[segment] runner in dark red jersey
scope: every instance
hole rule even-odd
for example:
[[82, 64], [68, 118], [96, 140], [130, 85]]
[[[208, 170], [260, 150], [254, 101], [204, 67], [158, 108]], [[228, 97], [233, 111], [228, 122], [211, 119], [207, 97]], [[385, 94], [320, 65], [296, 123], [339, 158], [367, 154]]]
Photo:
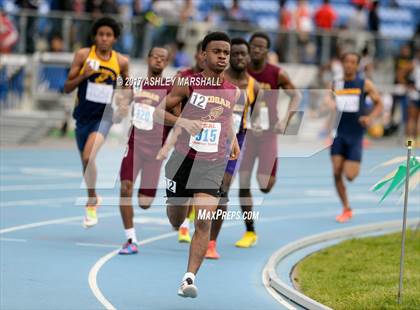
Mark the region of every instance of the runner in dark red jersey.
[[155, 82], [162, 77], [162, 73], [168, 62], [168, 51], [160, 47], [153, 47], [149, 53], [148, 58], [148, 73], [147, 78], [136, 85], [134, 85], [132, 125], [126, 153], [121, 164], [120, 177], [121, 181], [120, 200], [120, 210], [125, 230], [127, 241], [120, 250], [118, 254], [134, 254], [138, 252], [137, 245], [137, 239], [133, 222], [134, 213], [131, 202], [133, 191], [133, 186], [138, 175], [141, 171], [141, 183], [138, 192], [138, 204], [143, 209], [149, 208], [153, 201], [156, 193], [162, 162], [156, 159], [156, 155], [166, 139], [170, 128], [154, 121], [153, 116], [155, 108], [167, 94], [170, 86], [162, 79], [162, 83], [153, 83], [157, 85], [151, 86], [153, 78]]
[[[265, 90], [263, 98], [258, 98], [260, 126], [263, 130], [262, 133], [249, 132], [246, 138], [243, 157], [240, 168], [240, 193], [241, 207], [243, 212], [248, 212], [252, 211], [253, 203], [250, 188], [250, 181], [255, 161], [258, 158], [257, 180], [261, 191], [264, 193], [270, 192], [276, 181], [277, 161], [277, 134], [283, 134], [289, 121], [293, 114], [297, 109], [300, 96], [295, 87], [283, 70], [276, 66], [267, 63], [267, 54], [270, 47], [270, 39], [266, 34], [258, 32], [252, 35], [250, 39], [250, 50], [251, 62], [248, 68], [248, 73], [258, 81], [261, 87]], [[255, 232], [253, 220], [245, 220], [246, 232], [243, 236], [235, 245], [244, 248], [250, 247], [256, 244], [257, 240], [257, 236]], [[279, 120], [277, 107], [278, 101], [278, 89], [282, 87], [291, 99], [285, 119]]]
[[[249, 52], [249, 45], [247, 41], [241, 38], [233, 38], [231, 42], [231, 49], [230, 66], [225, 72], [225, 78], [241, 90], [241, 95], [234, 107], [234, 128], [239, 145], [241, 149], [247, 130], [251, 127], [249, 123], [258, 113], [253, 114], [251, 119], [251, 110], [256, 111], [254, 104], [257, 98], [260, 88], [258, 82], [246, 72], [250, 61]], [[238, 169], [240, 164], [240, 160], [229, 160], [224, 176], [222, 190], [222, 197], [219, 203], [218, 209], [226, 212], [228, 199], [228, 193], [235, 174]], [[209, 245], [205, 257], [211, 259], [219, 259], [220, 257], [216, 247], [216, 241], [222, 226], [223, 222], [222, 216], [218, 216], [212, 221], [212, 225]]]
[[[216, 210], [220, 196], [220, 188], [228, 157], [235, 159], [239, 156], [239, 147], [232, 126], [232, 118], [233, 108], [239, 94], [237, 87], [223, 79], [223, 72], [229, 63], [230, 47], [230, 39], [225, 33], [215, 32], [204, 37], [202, 48], [206, 64], [203, 72], [189, 77], [189, 86], [176, 85], [166, 98], [166, 107], [163, 102], [155, 112], [157, 118], [164, 119], [167, 124], [182, 128], [176, 143], [174, 151], [165, 167], [167, 187], [168, 204], [167, 211], [170, 222], [175, 228], [179, 227], [186, 217], [188, 202], [192, 197], [198, 214], [203, 214], [203, 218], [197, 217], [195, 224], [195, 231], [191, 242], [187, 272], [184, 276], [178, 294], [183, 297], [197, 297], [197, 289], [194, 283], [196, 274], [203, 260], [208, 244], [211, 225], [211, 218], [204, 215], [210, 215]], [[184, 105], [181, 116], [177, 117], [169, 112], [175, 107], [183, 103], [184, 98], [189, 98]], [[200, 86], [201, 82], [210, 78], [216, 79], [218, 85]], [[229, 146], [228, 140], [232, 141]]]

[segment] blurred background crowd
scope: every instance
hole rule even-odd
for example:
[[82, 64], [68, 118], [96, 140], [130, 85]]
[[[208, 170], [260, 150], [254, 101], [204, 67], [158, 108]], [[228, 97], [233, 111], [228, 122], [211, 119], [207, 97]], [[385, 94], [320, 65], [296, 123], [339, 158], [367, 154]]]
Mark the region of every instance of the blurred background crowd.
[[[418, 100], [420, 63], [420, 0], [386, 0], [380, 1], [358, 0], [315, 0], [311, 1], [261, 0], [62, 0], [0, 0], [0, 51], [2, 55], [41, 55], [46, 52], [55, 53], [70, 53], [81, 47], [91, 45], [90, 26], [95, 19], [103, 15], [112, 15], [123, 24], [123, 32], [116, 46], [117, 50], [130, 56], [132, 60], [143, 59], [150, 47], [158, 45], [165, 46], [170, 50], [170, 60], [173, 67], [185, 67], [193, 64], [196, 43], [209, 31], [220, 30], [228, 32], [232, 36], [249, 37], [253, 31], [262, 30], [268, 33], [273, 42], [268, 61], [275, 63], [298, 65], [300, 69], [316, 71], [310, 80], [296, 84], [303, 87], [322, 89], [333, 79], [342, 75], [340, 60], [341, 52], [349, 50], [356, 51], [362, 54], [360, 74], [372, 79], [377, 83], [389, 107], [385, 123], [385, 135], [390, 135], [397, 131], [399, 123], [407, 121], [407, 108], [411, 100]], [[26, 77], [18, 74], [25, 68], [11, 65], [11, 57], [0, 60], [0, 102], [4, 106], [11, 89], [23, 92], [22, 80]], [[59, 91], [66, 77], [65, 70], [50, 65], [39, 71], [40, 80], [46, 81], [48, 89]], [[45, 87], [45, 83], [37, 83], [36, 87]], [[401, 116], [394, 117], [396, 108]]]

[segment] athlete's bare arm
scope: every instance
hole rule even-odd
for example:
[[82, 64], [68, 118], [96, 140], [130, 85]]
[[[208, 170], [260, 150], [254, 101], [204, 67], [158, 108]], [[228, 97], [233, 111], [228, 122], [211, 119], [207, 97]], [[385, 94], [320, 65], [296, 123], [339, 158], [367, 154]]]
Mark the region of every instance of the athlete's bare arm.
[[[229, 137], [232, 142], [231, 147], [230, 160], [235, 160], [239, 158], [240, 150], [239, 143], [238, 143], [235, 130], [233, 126], [228, 127], [230, 128]], [[241, 94], [239, 88], [236, 89], [235, 100], [235, 104], [239, 99]], [[235, 123], [234, 122], [234, 118], [232, 114], [231, 120], [231, 124]]]
[[127, 87], [126, 81], [129, 76], [129, 58], [117, 52], [117, 57], [120, 68], [120, 73], [122, 80], [122, 86], [116, 89], [115, 97], [115, 101], [117, 108], [116, 112], [114, 116], [114, 122], [120, 122], [123, 118], [127, 117], [130, 110], [130, 106], [133, 96], [132, 87]]
[[381, 97], [372, 81], [371, 81], [367, 79], [365, 81], [364, 90], [366, 93], [371, 99], [374, 104], [374, 108], [370, 114], [366, 116], [362, 116], [359, 118], [359, 122], [365, 127], [369, 127], [372, 123], [373, 120], [381, 115], [383, 108], [383, 103]]
[[189, 134], [194, 135], [198, 134], [202, 129], [202, 122], [197, 120], [190, 120], [174, 115], [174, 110], [177, 106], [181, 104], [184, 99], [189, 97], [189, 88], [185, 86], [174, 85], [171, 91], [165, 98], [156, 108], [154, 114], [154, 118], [159, 122], [166, 125], [173, 126], [177, 125], [185, 129]]
[[290, 102], [288, 108], [285, 119], [281, 120], [276, 124], [275, 129], [280, 133], [284, 133], [286, 129], [288, 123], [298, 109], [302, 97], [300, 91], [298, 91], [288, 76], [285, 71], [280, 71], [278, 77], [278, 87], [284, 89], [286, 93], [290, 98]]
[[87, 58], [89, 54], [90, 48], [83, 48], [76, 52], [73, 60], [67, 80], [64, 86], [64, 92], [69, 93], [76, 89], [82, 81], [86, 79], [90, 76], [95, 72], [90, 66], [86, 66], [85, 70], [84, 70], [83, 74], [79, 74], [84, 62]]
[[167, 158], [170, 151], [173, 147], [177, 141], [178, 137], [181, 133], [182, 129], [179, 127], [175, 127], [170, 133], [164, 144], [158, 152], [157, 156], [156, 157], [157, 160], [163, 160]]
[[261, 108], [260, 104], [261, 100], [259, 100], [259, 98], [263, 98], [263, 89], [261, 88], [259, 83], [255, 80], [254, 85], [255, 102], [253, 103], [253, 107], [251, 115], [251, 118], [252, 128], [258, 131], [259, 131], [258, 125], [256, 123], [260, 114], [260, 108]]

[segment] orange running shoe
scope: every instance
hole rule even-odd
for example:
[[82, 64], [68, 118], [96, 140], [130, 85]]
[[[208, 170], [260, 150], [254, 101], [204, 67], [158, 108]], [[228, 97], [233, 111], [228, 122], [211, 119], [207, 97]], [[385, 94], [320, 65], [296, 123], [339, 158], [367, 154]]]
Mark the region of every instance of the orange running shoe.
[[205, 258], [210, 259], [219, 259], [220, 257], [216, 249], [216, 241], [212, 240], [210, 242], [209, 240], [208, 248], [205, 255]]
[[342, 214], [337, 216], [336, 219], [336, 221], [340, 223], [344, 223], [348, 221], [352, 218], [352, 210], [350, 209], [344, 209]]

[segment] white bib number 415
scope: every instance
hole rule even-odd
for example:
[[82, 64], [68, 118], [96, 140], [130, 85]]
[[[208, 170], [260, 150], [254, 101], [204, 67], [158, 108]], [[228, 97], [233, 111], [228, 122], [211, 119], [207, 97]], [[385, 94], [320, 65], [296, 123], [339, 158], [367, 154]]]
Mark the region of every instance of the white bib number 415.
[[104, 84], [93, 83], [88, 81], [86, 95], [86, 99], [89, 101], [95, 102], [103, 104], [111, 104], [112, 100], [113, 92], [114, 90], [112, 85]]
[[198, 152], [211, 153], [218, 152], [218, 148], [220, 135], [221, 131], [221, 123], [214, 123], [204, 122], [202, 131], [198, 134], [190, 137], [189, 146]]
[[133, 123], [135, 127], [141, 130], [149, 131], [153, 129], [153, 114], [155, 110], [156, 109], [152, 106], [145, 104], [139, 103], [135, 103], [134, 105], [133, 116]]

